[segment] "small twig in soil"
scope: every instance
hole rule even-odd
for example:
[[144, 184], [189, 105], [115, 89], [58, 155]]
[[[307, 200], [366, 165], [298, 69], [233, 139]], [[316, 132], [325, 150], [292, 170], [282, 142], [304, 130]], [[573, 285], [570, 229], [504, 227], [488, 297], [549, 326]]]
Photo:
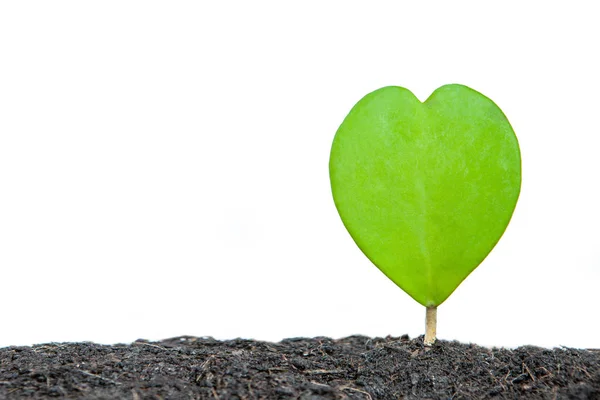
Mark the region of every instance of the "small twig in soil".
[[204, 371], [208, 365], [215, 357], [214, 355], [211, 355], [208, 359], [201, 364], [200, 369], [200, 370]]
[[538, 367], [541, 369], [545, 371], [547, 373], [539, 378], [542, 379], [543, 379], [549, 376], [554, 376], [549, 370], [544, 367]]
[[322, 387], [326, 388], [330, 388], [332, 387], [328, 385], [320, 382], [313, 381], [309, 381], [311, 384]]
[[592, 378], [592, 377], [589, 373], [585, 368], [577, 367], [576, 369], [584, 373], [588, 378]]
[[512, 385], [513, 384], [518, 383], [522, 381], [522, 378], [526, 377], [528, 374], [523, 373], [519, 375], [511, 380]]
[[270, 376], [272, 373], [273, 372], [284, 372], [288, 370], [288, 368], [282, 367], [276, 367], [272, 368], [268, 368], [268, 370], [267, 370]]
[[195, 380], [197, 382], [199, 382], [206, 374], [206, 368], [207, 370], [209, 364], [215, 357], [216, 356], [212, 355], [202, 363], [199, 368], [200, 372], [200, 374], [198, 374]]
[[338, 389], [343, 390], [349, 390], [359, 392], [365, 394], [369, 400], [372, 400], [372, 396], [367, 392], [356, 388], [345, 386], [343, 386]]
[[527, 365], [528, 364], [523, 363], [523, 366], [525, 370], [529, 375], [531, 378], [534, 383], [536, 380], [534, 376], [531, 372]]
[[90, 372], [78, 369], [75, 370], [87, 376], [93, 377], [112, 383], [116, 385], [121, 385], [121, 383], [108, 378], [103, 377], [99, 375], [91, 373]]
[[320, 369], [318, 370], [313, 370], [305, 371], [306, 374], [313, 375], [318, 375], [337, 374], [342, 374], [346, 372], [345, 370], [328, 370]]

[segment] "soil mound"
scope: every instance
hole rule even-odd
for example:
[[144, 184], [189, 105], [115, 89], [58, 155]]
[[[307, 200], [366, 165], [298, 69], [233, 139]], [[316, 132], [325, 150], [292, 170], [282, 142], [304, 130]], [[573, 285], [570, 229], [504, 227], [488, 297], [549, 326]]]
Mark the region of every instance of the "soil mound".
[[529, 346], [514, 349], [490, 348], [456, 342], [438, 341], [431, 347], [424, 347], [422, 337], [410, 340], [407, 335], [400, 337], [374, 338], [355, 336], [334, 340], [326, 337], [288, 339], [275, 343], [239, 339], [220, 342], [211, 338], [181, 337], [155, 342], [139, 340], [131, 344], [101, 345], [90, 343], [55, 343], [24, 347], [8, 347], [0, 349], [0, 399], [30, 398], [35, 399], [59, 398], [80, 399], [300, 399], [304, 400], [341, 399], [600, 399], [600, 351], [566, 348], [547, 349]]

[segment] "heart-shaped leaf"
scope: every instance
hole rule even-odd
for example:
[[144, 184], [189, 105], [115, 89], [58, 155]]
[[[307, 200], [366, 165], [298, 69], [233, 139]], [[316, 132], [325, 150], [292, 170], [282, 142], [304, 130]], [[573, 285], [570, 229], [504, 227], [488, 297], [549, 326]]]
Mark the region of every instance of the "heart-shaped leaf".
[[427, 307], [434, 307], [444, 302], [462, 281], [484, 260], [503, 234], [513, 213], [520, 192], [521, 162], [518, 141], [508, 121], [500, 109], [487, 97], [465, 86], [452, 84], [438, 88], [423, 104], [409, 90], [399, 87], [385, 87], [368, 94], [354, 106], [339, 128], [333, 141], [329, 168], [334, 201], [343, 222], [355, 242], [368, 258], [388, 277], [418, 302]]

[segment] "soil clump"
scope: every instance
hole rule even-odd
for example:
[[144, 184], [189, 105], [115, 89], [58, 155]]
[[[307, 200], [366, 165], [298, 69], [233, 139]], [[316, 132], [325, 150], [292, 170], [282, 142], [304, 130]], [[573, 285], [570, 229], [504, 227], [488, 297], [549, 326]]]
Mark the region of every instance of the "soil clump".
[[179, 337], [156, 342], [139, 340], [131, 344], [105, 345], [90, 343], [55, 343], [23, 347], [12, 346], [0, 349], [0, 399], [41, 399], [58, 398], [98, 400], [105, 399], [155, 400], [162, 399], [298, 399], [304, 400], [351, 399], [600, 399], [600, 350], [561, 348], [550, 349], [528, 346], [515, 349], [489, 348], [456, 342], [438, 341], [431, 347], [424, 346], [422, 336], [411, 340], [407, 335], [400, 337], [372, 338], [361, 336], [353, 336], [336, 340], [324, 337], [287, 339], [277, 343], [241, 339], [221, 341], [206, 337]]

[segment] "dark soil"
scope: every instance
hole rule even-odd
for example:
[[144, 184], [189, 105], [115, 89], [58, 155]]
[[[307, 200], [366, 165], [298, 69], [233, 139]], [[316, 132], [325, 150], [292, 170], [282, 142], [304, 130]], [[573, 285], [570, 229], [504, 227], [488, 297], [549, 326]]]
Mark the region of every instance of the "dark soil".
[[137, 341], [130, 345], [101, 345], [90, 343], [47, 344], [30, 347], [10, 347], [0, 349], [0, 399], [32, 398], [121, 399], [356, 399], [600, 399], [600, 351], [559, 348], [553, 350], [527, 346], [515, 349], [491, 349], [455, 342], [439, 341], [430, 348], [423, 347], [422, 337], [411, 340], [406, 336], [399, 338], [373, 338], [353, 336], [337, 340], [327, 338], [289, 339], [274, 343], [246, 340], [217, 341], [211, 338], [181, 337], [157, 342]]

